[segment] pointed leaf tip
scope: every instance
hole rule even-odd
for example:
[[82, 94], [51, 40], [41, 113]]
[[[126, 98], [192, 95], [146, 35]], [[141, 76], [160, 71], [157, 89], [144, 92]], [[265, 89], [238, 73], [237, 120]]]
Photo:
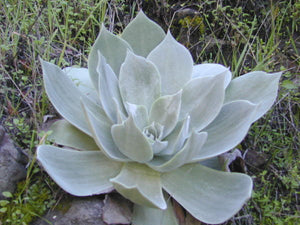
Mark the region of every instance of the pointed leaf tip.
[[146, 57], [149, 53], [153, 49], [164, 39], [165, 35], [164, 31], [161, 27], [151, 20], [144, 14], [142, 10], [140, 10], [136, 17], [127, 25], [122, 34], [122, 38], [128, 42], [131, 46], [134, 52], [139, 55]]
[[160, 74], [161, 78], [161, 91], [163, 95], [173, 94], [177, 92], [191, 79], [193, 66], [193, 59], [189, 51], [182, 45], [176, 41], [173, 37], [169, 31], [164, 39], [156, 48], [151, 51], [147, 57], [151, 61], [156, 65]]

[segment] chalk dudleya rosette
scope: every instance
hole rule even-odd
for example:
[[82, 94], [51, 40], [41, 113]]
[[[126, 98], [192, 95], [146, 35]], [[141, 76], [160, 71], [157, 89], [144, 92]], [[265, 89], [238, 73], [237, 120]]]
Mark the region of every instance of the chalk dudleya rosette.
[[88, 69], [69, 67], [62, 70], [53, 64], [42, 61], [45, 89], [52, 104], [64, 119], [57, 122], [51, 128], [54, 132], [48, 137], [58, 145], [39, 145], [37, 151], [37, 158], [49, 175], [66, 191], [77, 196], [86, 196], [105, 193], [115, 190], [134, 203], [133, 224], [140, 225], [177, 225], [169, 195], [173, 198], [198, 220], [208, 223], [222, 223], [237, 213], [252, 193], [252, 180], [248, 175], [238, 173], [222, 172], [218, 163], [218, 156], [234, 148], [245, 136], [251, 124], [265, 114], [275, 101], [281, 72], [270, 74], [259, 71], [252, 72], [233, 79], [230, 70], [222, 65], [209, 63], [194, 65], [192, 57], [188, 50], [174, 39], [169, 31], [166, 35], [162, 28], [148, 18], [141, 10], [124, 30], [121, 36], [113, 35], [102, 25], [100, 33], [91, 50], [88, 60]]

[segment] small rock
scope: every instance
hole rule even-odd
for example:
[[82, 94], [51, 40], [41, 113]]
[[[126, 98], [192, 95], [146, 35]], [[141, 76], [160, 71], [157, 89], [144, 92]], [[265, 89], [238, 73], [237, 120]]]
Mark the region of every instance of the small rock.
[[248, 150], [245, 156], [245, 159], [246, 163], [254, 167], [259, 168], [263, 166], [267, 161], [267, 155], [264, 153], [253, 150]]
[[94, 197], [89, 197], [81, 198], [75, 197], [69, 202], [63, 202], [59, 204], [64, 204], [68, 206], [68, 210], [67, 211], [55, 209], [55, 210], [48, 212], [46, 216], [34, 222], [32, 225], [49, 225], [49, 223], [55, 225], [106, 225], [102, 219], [102, 209], [104, 204], [102, 200], [96, 196]]
[[26, 176], [26, 170], [24, 166], [19, 162], [21, 162], [23, 158], [21, 153], [15, 148], [12, 141], [9, 137], [5, 132], [4, 128], [0, 125], [0, 199], [3, 199], [4, 197], [2, 194], [2, 192], [6, 191], [10, 192], [14, 192], [17, 182], [25, 178]]
[[106, 195], [104, 202], [103, 213], [102, 217], [104, 222], [105, 222], [110, 225], [113, 224], [130, 224], [132, 220], [132, 203], [124, 198], [118, 194], [108, 194], [110, 195]]

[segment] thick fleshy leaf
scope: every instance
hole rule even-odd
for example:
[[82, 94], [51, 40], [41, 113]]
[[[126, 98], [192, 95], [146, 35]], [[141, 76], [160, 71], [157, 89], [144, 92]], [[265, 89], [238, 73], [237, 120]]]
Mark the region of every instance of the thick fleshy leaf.
[[106, 116], [101, 107], [92, 101], [83, 94], [67, 76], [60, 68], [53, 64], [42, 60], [41, 61], [42, 66], [45, 88], [48, 96], [51, 102], [58, 112], [67, 120], [73, 125], [85, 133], [91, 135], [89, 128], [84, 115], [83, 110], [81, 106], [81, 99], [86, 103], [93, 112], [97, 113], [97, 117], [103, 121], [107, 121]]
[[128, 50], [125, 61], [121, 67], [119, 79], [119, 85], [121, 94], [123, 101], [139, 105], [144, 105], [149, 110], [154, 100], [159, 97], [160, 93], [160, 78], [159, 73], [153, 63], [140, 56], [138, 56]]
[[154, 154], [158, 154], [168, 146], [168, 141], [165, 141], [155, 140], [153, 144], [152, 145], [152, 149]]
[[155, 48], [164, 38], [165, 37], [165, 33], [161, 27], [151, 20], [140, 10], [140, 11], [136, 17], [127, 25], [122, 34], [122, 38], [128, 42], [131, 46], [135, 54], [145, 57], [149, 54], [149, 52]]
[[178, 222], [174, 212], [173, 207], [171, 203], [171, 199], [167, 199], [167, 209], [165, 210], [157, 209], [144, 206], [136, 204], [134, 205], [132, 223], [134, 225], [178, 225]]
[[37, 158], [42, 165], [55, 182], [66, 191], [73, 195], [80, 196], [86, 196], [110, 192], [114, 186], [110, 183], [109, 179], [116, 176], [119, 172], [121, 170], [122, 164], [110, 160], [99, 151], [79, 151], [67, 149], [64, 149], [48, 145], [40, 145], [37, 150]]
[[194, 161], [197, 161], [210, 158], [221, 154], [233, 148], [242, 141], [247, 133], [250, 126], [252, 122], [252, 118], [257, 106], [248, 101], [242, 100], [232, 102], [228, 103], [223, 106], [219, 114], [213, 122], [202, 131], [208, 132], [208, 137], [206, 142], [197, 156], [196, 156]]
[[182, 91], [180, 91], [176, 93], [177, 94], [163, 96], [159, 98], [153, 103], [149, 116], [149, 122], [155, 122], [160, 124], [164, 127], [163, 134], [162, 138], [166, 137], [175, 127], [177, 123], [180, 111], [181, 105], [181, 99]]
[[267, 112], [273, 104], [276, 99], [278, 90], [278, 85], [280, 77], [282, 72], [270, 74], [260, 71], [254, 71], [256, 72], [251, 72], [239, 77], [232, 80], [232, 81], [226, 90], [225, 102], [228, 102], [238, 100], [247, 100], [255, 104], [259, 104], [252, 120], [253, 122], [257, 120]]
[[66, 73], [66, 74], [74, 83], [79, 89], [79, 90], [85, 94], [89, 97], [96, 102], [99, 102], [98, 96], [95, 88], [90, 78], [89, 73], [87, 68], [67, 67], [62, 70]]
[[188, 138], [189, 134], [190, 117], [189, 116], [185, 118], [185, 120], [178, 122], [176, 126], [171, 133], [171, 134], [164, 139], [166, 141], [168, 141], [168, 145], [166, 149], [162, 151], [159, 155], [172, 155], [178, 151], [182, 148], [186, 139]]
[[107, 30], [103, 24], [102, 24], [100, 32], [92, 48], [88, 58], [88, 69], [93, 83], [96, 89], [98, 86], [98, 79], [99, 75], [97, 71], [98, 63], [98, 50], [104, 56], [107, 62], [111, 67], [116, 75], [117, 77], [119, 74], [120, 68], [125, 59], [127, 50], [131, 48], [129, 44], [125, 41], [119, 37], [111, 33]]
[[135, 124], [133, 119], [132, 116], [129, 116], [128, 119], [121, 124], [116, 124], [112, 126], [111, 131], [112, 136], [114, 141], [116, 145], [122, 153], [131, 159], [138, 162], [143, 163], [148, 161], [152, 159], [153, 157], [153, 152], [150, 144], [146, 138]]
[[115, 74], [111, 68], [106, 62], [105, 58], [100, 54], [102, 53], [98, 52], [99, 63], [97, 69], [97, 70], [99, 74], [99, 87], [100, 99], [104, 110], [113, 123], [117, 123], [117, 112], [115, 102], [116, 99], [118, 106], [122, 107], [122, 102], [120, 93], [119, 88], [119, 83], [117, 78]]
[[99, 150], [99, 148], [93, 139], [89, 136], [78, 129], [68, 122], [66, 120], [62, 119], [55, 122], [50, 128], [50, 130], [54, 131], [47, 137], [47, 139], [53, 141], [57, 144], [62, 145], [69, 147], [75, 148], [81, 150]]
[[212, 157], [214, 158], [210, 158], [199, 162], [201, 165], [217, 170], [222, 170], [222, 166], [219, 160], [219, 157]]
[[111, 134], [111, 129], [112, 123], [103, 121], [96, 117], [94, 113], [90, 111], [88, 106], [87, 106], [83, 103], [82, 107], [83, 107], [87, 122], [91, 130], [93, 136], [96, 143], [105, 155], [110, 158], [114, 160], [123, 162], [132, 161], [120, 152], [118, 148], [115, 144]]
[[219, 74], [224, 72], [225, 74], [225, 78], [224, 87], [226, 88], [229, 84], [232, 78], [232, 74], [230, 70], [222, 65], [221, 64], [207, 63], [202, 63], [204, 64], [199, 64], [194, 66], [193, 69], [192, 78], [201, 77], [208, 77], [213, 76], [213, 77]]
[[240, 210], [246, 200], [250, 198], [252, 189], [252, 181], [250, 177], [244, 174], [223, 172], [208, 168], [199, 164], [189, 164], [167, 173], [162, 174], [162, 182], [163, 188], [191, 214], [200, 221], [211, 224], [216, 224], [224, 222], [229, 219]]
[[147, 165], [153, 169], [160, 172], [167, 172], [177, 168], [192, 161], [197, 154], [201, 149], [207, 138], [207, 133], [203, 132], [199, 133], [194, 131], [191, 135], [182, 149], [173, 156], [169, 156], [156, 158], [149, 162]]
[[225, 92], [223, 88], [224, 83], [224, 79], [226, 72], [210, 77], [200, 77], [193, 79], [185, 85], [183, 89], [182, 96], [182, 104], [179, 118], [182, 119], [189, 115], [191, 119], [190, 125], [190, 129], [200, 130], [207, 126], [219, 113], [223, 104]]
[[157, 172], [142, 164], [136, 163], [128, 163], [123, 166], [121, 171], [118, 175], [110, 180], [113, 184], [116, 190], [125, 197], [132, 201], [132, 202], [146, 206], [153, 207], [161, 209], [166, 209], [167, 207], [162, 191], [160, 176], [160, 173]]
[[172, 36], [170, 32], [168, 32], [164, 40], [154, 49], [150, 53], [147, 58], [154, 63], [157, 67], [161, 77], [161, 89], [162, 95], [167, 95], [174, 94], [177, 92], [191, 79], [193, 66], [193, 60], [191, 55], [189, 51], [182, 45], [175, 40]]
[[132, 104], [127, 102], [125, 105], [126, 105], [126, 108], [129, 115], [131, 115], [137, 127], [141, 130], [146, 126], [147, 126], [149, 122], [148, 119], [148, 113], [146, 107], [142, 105], [138, 105]]

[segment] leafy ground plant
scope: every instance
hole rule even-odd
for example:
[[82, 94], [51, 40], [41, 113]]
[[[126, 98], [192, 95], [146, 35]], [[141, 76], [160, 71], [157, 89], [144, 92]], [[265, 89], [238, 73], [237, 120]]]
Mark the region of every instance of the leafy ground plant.
[[222, 172], [215, 169], [224, 167], [218, 163], [217, 156], [228, 151], [237, 145], [246, 135], [250, 125], [266, 113], [276, 99], [281, 73], [268, 74], [260, 71], [252, 72], [231, 80], [232, 74], [227, 68], [219, 64], [199, 64], [194, 66], [192, 57], [188, 50], [174, 39], [170, 32], [165, 35], [163, 30], [140, 11], [124, 30], [120, 38], [112, 34], [102, 25], [100, 33], [89, 55], [88, 69], [67, 67], [63, 70], [52, 64], [42, 61], [45, 88], [51, 102], [64, 119], [55, 123], [51, 137], [54, 142], [66, 148], [61, 148], [49, 145], [40, 145], [37, 150], [37, 158], [52, 178], [66, 191], [74, 195], [83, 196], [106, 193], [114, 189], [135, 203], [133, 224], [177, 224], [168, 195], [173, 198], [198, 220], [208, 223], [222, 223], [234, 215], [251, 195], [252, 185], [251, 178], [245, 174]]
[[[170, 29], [175, 38], [188, 47], [196, 62], [212, 62], [219, 63], [231, 68], [235, 77], [253, 70], [278, 71], [286, 71], [282, 77], [278, 99], [268, 114], [254, 124], [243, 142], [238, 147], [242, 151], [249, 175], [253, 178], [254, 190], [252, 199], [232, 218], [223, 225], [278, 224], [299, 224], [299, 192], [298, 188], [299, 178], [299, 139], [297, 138], [299, 130], [299, 94], [298, 90], [299, 60], [299, 0], [290, 0], [270, 1], [266, 0], [250, 1], [209, 1], [205, 0], [189, 1], [150, 1], [128, 0], [105, 1], [99, 0], [63, 1], [2, 0], [0, 6], [0, 122], [15, 140], [15, 144], [29, 156], [30, 161], [34, 162], [35, 146], [41, 139], [40, 132], [43, 128], [43, 120], [58, 115], [49, 103], [46, 94], [42, 92], [42, 85], [39, 56], [60, 66], [79, 65], [86, 67], [87, 56], [99, 30], [102, 21], [109, 29], [118, 35], [135, 14], [138, 8], [142, 8], [148, 16], [160, 24], [164, 30]], [[45, 179], [45, 174], [40, 172], [35, 165], [29, 174], [25, 184], [20, 182], [23, 191], [14, 193], [6, 208], [10, 208], [9, 212], [0, 212], [0, 222], [7, 224], [28, 224], [36, 217], [42, 216], [44, 211], [37, 211], [28, 218], [21, 220], [28, 213], [26, 204], [33, 197], [39, 206], [43, 201], [38, 192], [28, 191], [37, 181], [46, 185], [42, 187], [52, 192], [48, 197], [56, 200], [55, 204], [43, 204], [48, 208], [57, 206], [62, 195], [66, 195]], [[4, 222], [15, 212], [19, 213], [18, 221]], [[255, 155], [255, 160], [251, 159], [251, 154]]]

